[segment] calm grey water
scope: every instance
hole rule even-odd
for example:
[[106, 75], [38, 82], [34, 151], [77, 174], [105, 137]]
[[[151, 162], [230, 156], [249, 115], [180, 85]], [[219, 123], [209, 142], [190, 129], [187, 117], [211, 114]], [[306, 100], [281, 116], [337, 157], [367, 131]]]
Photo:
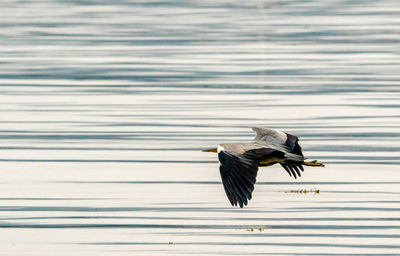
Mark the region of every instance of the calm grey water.
[[[242, 255], [400, 255], [400, 1], [384, 1], [169, 1], [3, 1], [0, 5], [0, 248], [1, 255]], [[222, 142], [245, 141], [252, 139], [251, 125], [278, 128], [299, 135], [306, 156], [326, 163], [326, 168], [307, 168], [300, 180], [293, 180], [277, 165], [259, 171], [258, 183], [249, 206], [243, 209], [231, 207], [221, 186], [216, 155], [199, 151]], [[321, 193], [295, 194], [289, 190], [318, 189]]]

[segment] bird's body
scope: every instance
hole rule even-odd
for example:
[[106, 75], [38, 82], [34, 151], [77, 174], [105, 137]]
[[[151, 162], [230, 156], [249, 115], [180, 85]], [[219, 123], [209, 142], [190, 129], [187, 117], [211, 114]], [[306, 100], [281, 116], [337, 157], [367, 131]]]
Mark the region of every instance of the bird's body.
[[207, 152], [217, 152], [220, 164], [220, 172], [224, 188], [227, 196], [232, 205], [238, 205], [242, 207], [248, 203], [252, 196], [259, 166], [269, 166], [278, 163], [287, 171], [289, 175], [294, 177], [301, 176], [300, 170], [304, 172], [303, 165], [312, 166], [325, 166], [315, 161], [306, 162], [296, 136], [278, 130], [256, 127], [251, 128], [256, 132], [256, 136], [253, 141], [246, 143], [223, 143], [214, 148], [202, 151]]

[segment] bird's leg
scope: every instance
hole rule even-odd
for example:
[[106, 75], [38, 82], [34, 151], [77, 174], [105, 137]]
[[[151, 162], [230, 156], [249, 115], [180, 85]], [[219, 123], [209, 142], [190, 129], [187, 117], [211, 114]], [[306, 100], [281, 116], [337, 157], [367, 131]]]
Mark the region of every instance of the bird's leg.
[[314, 161], [304, 162], [301, 164], [307, 166], [320, 167], [325, 167], [325, 165], [321, 163], [317, 162], [317, 160], [312, 160]]

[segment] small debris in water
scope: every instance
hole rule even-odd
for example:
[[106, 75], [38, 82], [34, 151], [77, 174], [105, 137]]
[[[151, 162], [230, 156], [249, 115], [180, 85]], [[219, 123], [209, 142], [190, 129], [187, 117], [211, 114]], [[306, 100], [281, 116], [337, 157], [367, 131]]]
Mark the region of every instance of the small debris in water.
[[[265, 229], [261, 226], [260, 226], [257, 228], [259, 232], [265, 231], [263, 230]], [[254, 232], [256, 230], [252, 228], [249, 229], [246, 229], [246, 231]]]
[[301, 190], [295, 190], [285, 191], [285, 193], [296, 193], [303, 194], [312, 193], [319, 194], [320, 192], [320, 190], [318, 189], [311, 190], [303, 189]]

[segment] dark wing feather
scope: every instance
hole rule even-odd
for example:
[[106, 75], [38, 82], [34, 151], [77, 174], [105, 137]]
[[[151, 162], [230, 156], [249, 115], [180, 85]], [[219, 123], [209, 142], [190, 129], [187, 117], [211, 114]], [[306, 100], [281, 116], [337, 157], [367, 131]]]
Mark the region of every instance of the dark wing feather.
[[[283, 163], [281, 163], [281, 165], [289, 174], [291, 176], [293, 175], [294, 179], [295, 178], [302, 176], [300, 170], [303, 171], [305, 170], [300, 162], [288, 160]], [[298, 155], [304, 157], [302, 150], [298, 142], [299, 138], [298, 137], [291, 134], [286, 133], [287, 137], [285, 144], [287, 147], [290, 153]]]
[[299, 140], [300, 139], [296, 136], [286, 133], [287, 137], [285, 144], [288, 148], [290, 153], [296, 154], [302, 156], [303, 156], [302, 150], [298, 142]]
[[271, 148], [266, 147], [262, 148], [258, 148], [247, 151], [246, 152], [245, 154], [253, 157], [260, 160], [268, 158], [284, 158], [285, 153], [284, 152]]
[[218, 155], [220, 163], [220, 172], [225, 192], [231, 204], [236, 206], [238, 203], [241, 208], [248, 203], [248, 202], [252, 197], [251, 193], [253, 192], [257, 174], [258, 170], [258, 160], [253, 157], [249, 154], [244, 153], [240, 155], [235, 155], [225, 151], [220, 151]]
[[296, 180], [297, 176], [301, 177], [301, 173], [300, 170], [303, 171], [305, 171], [304, 170], [302, 166], [301, 162], [291, 161], [292, 160], [287, 160], [286, 162], [280, 163], [283, 168], [288, 172], [290, 176], [293, 176]]

